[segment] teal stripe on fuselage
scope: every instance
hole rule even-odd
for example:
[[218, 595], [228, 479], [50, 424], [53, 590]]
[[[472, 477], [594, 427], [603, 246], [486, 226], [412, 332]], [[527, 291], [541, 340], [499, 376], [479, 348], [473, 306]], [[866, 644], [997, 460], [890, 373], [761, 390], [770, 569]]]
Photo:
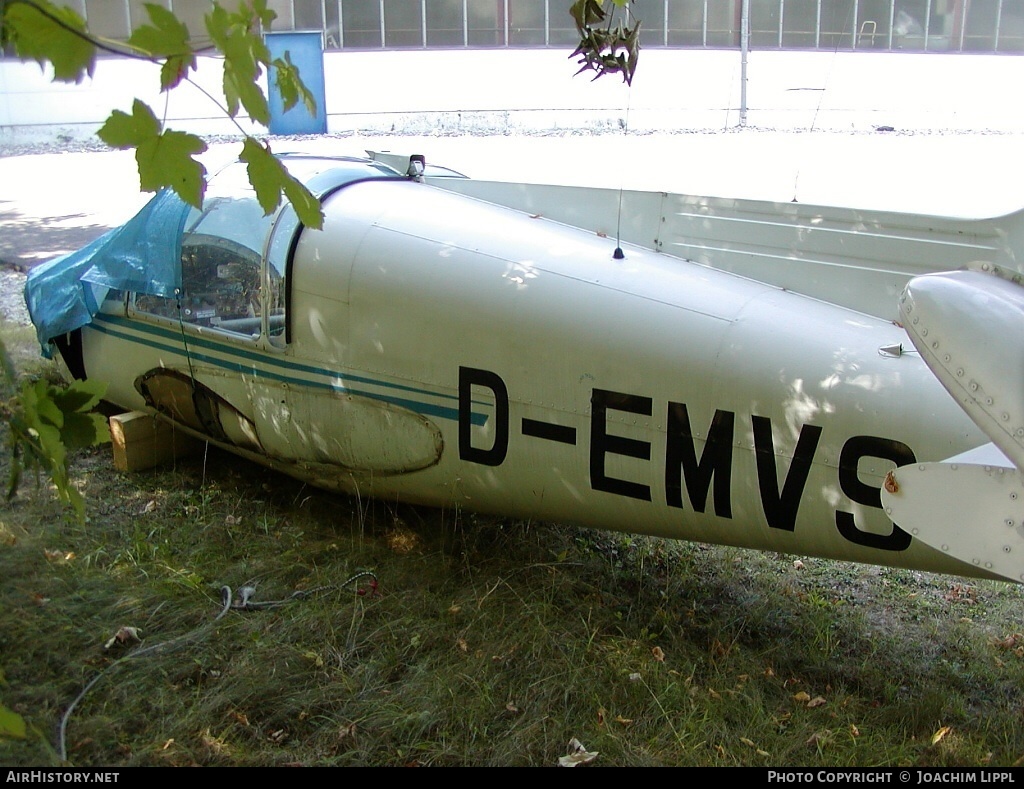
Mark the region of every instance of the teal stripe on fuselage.
[[[374, 386], [396, 391], [457, 402], [457, 396], [356, 375], [342, 373], [297, 362], [269, 353], [261, 353], [193, 334], [186, 335], [189, 357], [240, 374], [247, 374], [289, 384], [360, 396], [404, 407], [422, 415], [457, 421], [459, 417], [458, 408], [430, 403], [419, 400], [352, 387], [350, 383]], [[146, 322], [101, 313], [94, 316], [93, 322], [85, 327], [113, 337], [170, 353], [186, 355], [181, 345], [182, 335], [170, 329]], [[336, 379], [339, 383], [312, 380], [308, 378], [291, 375], [284, 371], [307, 373]], [[475, 425], [485, 425], [488, 418], [486, 414], [473, 412], [470, 422]], [[227, 359], [203, 353], [196, 349], [208, 349], [233, 358]], [[248, 365], [232, 359], [241, 359], [260, 363]], [[129, 328], [143, 336], [121, 330]], [[277, 368], [280, 372], [261, 368]]]

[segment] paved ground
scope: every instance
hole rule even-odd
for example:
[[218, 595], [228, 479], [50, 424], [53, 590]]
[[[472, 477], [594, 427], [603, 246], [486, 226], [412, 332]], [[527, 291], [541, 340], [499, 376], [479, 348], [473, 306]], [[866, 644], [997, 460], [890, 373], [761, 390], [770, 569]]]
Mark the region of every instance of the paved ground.
[[[882, 132], [861, 133], [793, 132], [747, 129], [655, 135], [565, 134], [554, 136], [325, 137], [274, 141], [274, 150], [361, 155], [368, 148], [426, 155], [429, 161], [451, 167], [473, 177], [660, 190], [787, 202], [819, 203], [966, 216], [997, 215], [1024, 207], [1024, 134], [918, 133]], [[76, 249], [132, 216], [150, 196], [139, 193], [133, 153], [92, 150], [61, 153], [47, 152], [0, 156], [0, 313], [25, 321], [21, 290], [24, 271], [38, 263]], [[237, 155], [238, 143], [213, 145], [203, 159], [210, 170]]]

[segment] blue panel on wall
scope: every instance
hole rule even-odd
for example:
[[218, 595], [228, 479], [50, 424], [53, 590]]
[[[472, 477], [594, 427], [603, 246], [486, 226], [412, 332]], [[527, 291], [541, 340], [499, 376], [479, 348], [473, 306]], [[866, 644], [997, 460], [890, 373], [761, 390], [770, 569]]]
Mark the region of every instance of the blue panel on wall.
[[300, 78], [316, 100], [316, 113], [312, 115], [301, 101], [285, 113], [283, 100], [276, 84], [276, 69], [271, 68], [269, 78], [270, 134], [308, 134], [327, 133], [325, 102], [325, 88], [322, 35], [320, 31], [267, 33], [265, 39], [272, 59], [283, 58], [287, 51], [292, 64], [298, 68]]

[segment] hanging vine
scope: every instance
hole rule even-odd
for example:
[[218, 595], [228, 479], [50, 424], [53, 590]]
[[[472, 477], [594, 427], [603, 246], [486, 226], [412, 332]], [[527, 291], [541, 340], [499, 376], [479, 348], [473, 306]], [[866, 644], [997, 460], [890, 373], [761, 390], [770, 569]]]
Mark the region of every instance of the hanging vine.
[[[641, 23], [636, 19], [631, 27], [630, 0], [575, 0], [569, 9], [580, 37], [580, 44], [570, 57], [578, 57], [580, 68], [577, 74], [590, 70], [595, 72], [594, 79], [611, 74], [620, 74], [627, 85], [631, 85], [638, 59], [640, 47], [639, 34]], [[610, 5], [610, 13], [605, 10]]]

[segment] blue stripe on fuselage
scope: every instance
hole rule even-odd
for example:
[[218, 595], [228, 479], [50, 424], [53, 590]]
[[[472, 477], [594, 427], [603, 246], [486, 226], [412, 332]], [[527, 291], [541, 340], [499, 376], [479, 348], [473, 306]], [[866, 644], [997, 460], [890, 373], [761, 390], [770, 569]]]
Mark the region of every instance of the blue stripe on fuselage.
[[[457, 402], [457, 396], [361, 376], [342, 373], [297, 362], [269, 353], [260, 353], [190, 333], [187, 337], [187, 356], [226, 370], [295, 385], [364, 397], [403, 407], [425, 416], [431, 416], [458, 422], [459, 417], [458, 408], [435, 404], [394, 394], [375, 392], [358, 386], [374, 386], [393, 391]], [[101, 313], [87, 327], [116, 338], [175, 354], [186, 355], [180, 333], [153, 324]], [[471, 420], [474, 425], [487, 424], [487, 414], [473, 412]], [[333, 381], [318, 381], [288, 373], [306, 373], [334, 379]], [[227, 359], [203, 353], [195, 349], [205, 349], [232, 357]], [[129, 328], [146, 337], [124, 331]], [[260, 364], [246, 364], [238, 359]]]

